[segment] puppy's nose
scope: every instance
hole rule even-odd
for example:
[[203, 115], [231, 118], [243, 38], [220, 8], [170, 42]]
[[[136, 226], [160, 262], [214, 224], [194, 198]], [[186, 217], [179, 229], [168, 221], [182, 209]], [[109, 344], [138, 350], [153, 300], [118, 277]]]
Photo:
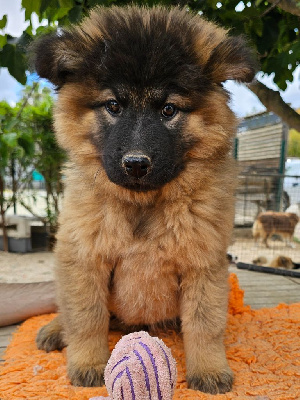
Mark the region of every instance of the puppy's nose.
[[122, 157], [122, 165], [125, 170], [126, 174], [130, 175], [136, 178], [140, 178], [148, 174], [150, 170], [151, 166], [151, 160], [148, 156], [141, 154], [128, 154]]

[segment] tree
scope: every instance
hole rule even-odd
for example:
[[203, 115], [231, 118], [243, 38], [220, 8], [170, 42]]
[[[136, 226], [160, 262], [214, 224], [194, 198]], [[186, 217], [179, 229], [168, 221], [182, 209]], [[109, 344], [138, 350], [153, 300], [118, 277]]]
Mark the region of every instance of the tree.
[[28, 133], [32, 138], [35, 144], [35, 153], [31, 160], [32, 165], [43, 177], [45, 181], [46, 197], [46, 215], [41, 216], [35, 213], [28, 203], [22, 198], [20, 198], [20, 203], [49, 227], [49, 232], [52, 238], [57, 229], [57, 219], [59, 211], [61, 198], [63, 193], [62, 174], [62, 169], [63, 165], [66, 160], [66, 154], [58, 145], [56, 141], [52, 124], [52, 117], [53, 97], [50, 89], [46, 87], [42, 88], [37, 84], [32, 91], [32, 86], [26, 86], [24, 90], [24, 96], [27, 97], [27, 93], [30, 93], [26, 107], [24, 107], [21, 117], [22, 130]]
[[[133, 3], [151, 5], [156, 4], [185, 6], [189, 9], [200, 13], [210, 20], [214, 21], [227, 28], [232, 28], [233, 34], [246, 34], [257, 51], [259, 60], [261, 64], [261, 71], [266, 74], [274, 73], [274, 81], [280, 90], [285, 90], [288, 82], [293, 82], [293, 72], [299, 64], [300, 44], [299, 36], [300, 0], [253, 0], [246, 2], [235, 0], [190, 0], [186, 1], [174, 0], [137, 0]], [[31, 23], [20, 38], [13, 38], [8, 35], [0, 35], [0, 66], [7, 67], [11, 75], [24, 84], [26, 80], [25, 72], [26, 68], [24, 51], [26, 46], [35, 36], [55, 27], [79, 22], [89, 9], [98, 4], [105, 6], [131, 4], [133, 0], [53, 0], [49, 1], [37, 0], [22, 0], [22, 6], [25, 10], [25, 19]], [[288, 105], [282, 99], [279, 94], [257, 81], [248, 86], [256, 94], [269, 111], [274, 111], [291, 127], [300, 131], [300, 116]], [[34, 35], [31, 20], [32, 13], [37, 14], [41, 22], [45, 18], [48, 22], [48, 26], [38, 28]], [[5, 16], [0, 22], [0, 28], [5, 27], [7, 20]]]
[[[48, 228], [51, 236], [56, 232], [60, 200], [62, 196], [62, 166], [66, 159], [66, 154], [57, 146], [52, 126], [52, 113], [53, 97], [50, 89], [46, 87], [42, 88], [35, 82], [32, 86], [25, 86], [21, 101], [14, 107], [5, 102], [0, 102], [0, 111], [2, 131], [0, 131], [0, 206], [2, 221], [1, 225], [5, 231], [5, 213], [16, 202], [22, 205], [45, 224]], [[46, 205], [44, 214], [37, 214], [29, 202], [23, 189], [31, 187], [33, 171], [37, 171], [44, 177], [46, 192]], [[7, 236], [5, 232], [5, 250], [8, 250]], [[7, 191], [8, 183], [12, 191], [12, 195]]]
[[[30, 164], [30, 158], [33, 154], [34, 149], [34, 145], [32, 137], [17, 127], [20, 115], [25, 105], [23, 101], [18, 107], [12, 108], [7, 102], [3, 101], [0, 104], [0, 163], [0, 224], [3, 234], [3, 245], [4, 251], [8, 251], [8, 239], [6, 225], [6, 220], [5, 216], [8, 209], [15, 203], [18, 190], [23, 185], [26, 170]], [[9, 178], [11, 178], [11, 184], [12, 192], [7, 192], [7, 186]]]

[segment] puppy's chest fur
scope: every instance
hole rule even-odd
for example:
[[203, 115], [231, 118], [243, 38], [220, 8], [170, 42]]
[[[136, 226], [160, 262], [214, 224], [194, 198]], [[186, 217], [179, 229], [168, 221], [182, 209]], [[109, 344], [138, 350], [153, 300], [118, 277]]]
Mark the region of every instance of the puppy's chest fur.
[[129, 325], [140, 324], [153, 324], [159, 321], [177, 318], [178, 314], [179, 288], [179, 279], [174, 266], [170, 263], [162, 263], [159, 265], [154, 265], [155, 260], [146, 259], [142, 255], [141, 260], [123, 260], [115, 266], [111, 283], [109, 303], [109, 309], [120, 319]]
[[[72, 246], [72, 250], [76, 249], [78, 253], [73, 255], [80, 260], [79, 265], [84, 265], [84, 270], [78, 271], [79, 275], [95, 269], [92, 273], [100, 276], [99, 270], [108, 266], [102, 265], [103, 261], [109, 264], [111, 278], [109, 288], [108, 309], [128, 325], [143, 324], [150, 324], [174, 318], [179, 315], [179, 304], [181, 292], [181, 278], [187, 270], [200, 270], [223, 264], [219, 254], [225, 254], [231, 225], [231, 214], [227, 196], [222, 196], [222, 209], [216, 201], [220, 185], [213, 185], [208, 196], [207, 191], [187, 196], [182, 195], [171, 201], [158, 197], [149, 204], [139, 204], [120, 201], [120, 199], [91, 196], [91, 192], [82, 190], [78, 193], [80, 185], [68, 185], [64, 202], [69, 206], [64, 208], [61, 216], [58, 242], [62, 242], [67, 237], [81, 246]], [[65, 251], [63, 246], [58, 246], [57, 257], [63, 259]], [[91, 260], [91, 266], [87, 265], [87, 260]]]
[[178, 304], [180, 288], [177, 268], [168, 248], [173, 247], [172, 243], [174, 239], [171, 233], [167, 234], [170, 247], [163, 243], [166, 238], [166, 232], [162, 235], [164, 220], [163, 215], [159, 215], [157, 210], [153, 207], [138, 207], [133, 210], [128, 210], [126, 217], [132, 239], [128, 238], [128, 243], [120, 250], [122, 254], [116, 263], [112, 272], [111, 280], [109, 306], [110, 310], [128, 325], [135, 324], [150, 324], [169, 319], [175, 318], [178, 314]]

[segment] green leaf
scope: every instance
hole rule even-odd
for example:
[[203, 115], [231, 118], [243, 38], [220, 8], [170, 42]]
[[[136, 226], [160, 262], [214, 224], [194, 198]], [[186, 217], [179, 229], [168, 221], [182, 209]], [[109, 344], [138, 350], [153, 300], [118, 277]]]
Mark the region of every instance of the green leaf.
[[39, 17], [40, 12], [41, 2], [41, 0], [22, 0], [22, 8], [26, 9], [25, 10], [25, 20], [29, 20], [31, 19], [31, 15], [34, 11]]
[[56, 27], [51, 26], [47, 25], [49, 26], [41, 26], [36, 29], [36, 36], [41, 36], [39, 35], [50, 33], [54, 31], [55, 29], [56, 31]]
[[252, 20], [253, 21], [252, 26], [252, 27], [254, 31], [257, 35], [257, 36], [262, 37], [263, 31], [263, 23], [262, 19], [257, 19], [259, 18]]
[[16, 147], [18, 143], [18, 134], [14, 132], [10, 132], [12, 133], [6, 133], [2, 134], [1, 138], [3, 143], [4, 143], [9, 147]]
[[24, 149], [24, 152], [28, 155], [32, 155], [34, 152], [34, 143], [32, 137], [33, 136], [23, 134], [22, 136], [18, 138], [18, 143], [20, 147]]
[[68, 14], [70, 22], [73, 23], [78, 23], [80, 20], [82, 16], [82, 7], [80, 6], [75, 6], [70, 10]]
[[18, 120], [16, 118], [12, 117], [7, 124], [6, 129], [7, 131], [11, 131], [15, 126], [16, 124], [17, 126]]
[[0, 49], [2, 49], [7, 42], [7, 35], [0, 35]]
[[0, 54], [0, 66], [7, 67], [10, 74], [22, 84], [26, 84], [26, 76], [25, 72], [26, 70], [26, 66], [25, 57], [23, 53], [16, 48], [16, 45], [10, 44], [7, 43], [3, 48]]
[[289, 57], [288, 53], [281, 53], [273, 57], [268, 58], [263, 64], [263, 70], [269, 74], [275, 72], [274, 81], [281, 90], [285, 90], [287, 87], [287, 81], [293, 82], [293, 77], [292, 70], [288, 70], [289, 61]]
[[0, 116], [5, 116], [7, 113], [7, 107], [4, 107], [1, 103], [0, 108]]
[[60, 7], [58, 0], [41, 0], [41, 3], [40, 16], [42, 15], [50, 21], [55, 21], [55, 17]]
[[54, 15], [52, 19], [55, 20], [61, 20], [64, 16], [68, 15], [68, 13], [70, 10], [70, 8], [62, 8], [58, 9], [56, 14]]
[[289, 54], [289, 61], [294, 64], [298, 64], [296, 63], [299, 62], [300, 48], [300, 40], [291, 45], [290, 49], [292, 52], [293, 53]]
[[32, 27], [33, 26], [29, 25], [24, 32], [26, 32], [28, 35], [33, 36]]
[[7, 15], [4, 15], [2, 19], [0, 21], [0, 29], [1, 29], [5, 28], [7, 21]]
[[18, 146], [14, 148], [14, 152], [13, 153], [15, 157], [20, 159], [24, 157], [25, 155], [25, 151], [22, 147]]
[[70, 9], [73, 8], [74, 4], [73, 0], [59, 0], [59, 4], [61, 8], [66, 8]]
[[3, 174], [4, 174], [3, 168], [7, 165], [9, 154], [7, 146], [3, 143], [0, 135], [0, 173]]

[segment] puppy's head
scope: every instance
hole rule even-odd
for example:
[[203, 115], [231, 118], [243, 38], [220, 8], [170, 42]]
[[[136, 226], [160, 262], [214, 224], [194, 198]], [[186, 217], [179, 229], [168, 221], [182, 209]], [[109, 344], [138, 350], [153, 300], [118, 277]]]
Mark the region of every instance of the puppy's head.
[[41, 38], [34, 46], [34, 65], [39, 75], [50, 80], [60, 90], [55, 115], [55, 124], [59, 143], [68, 150], [75, 162], [104, 174], [109, 181], [132, 191], [143, 192], [158, 189], [176, 178], [187, 166], [191, 160], [217, 160], [228, 153], [231, 137], [235, 127], [235, 120], [227, 105], [228, 97], [221, 83], [231, 78], [240, 82], [250, 82], [255, 74], [253, 58], [243, 39], [227, 36], [226, 31], [200, 18], [178, 9], [167, 10], [160, 8], [149, 9], [133, 7], [125, 8], [114, 7], [109, 9], [96, 8], [80, 26], [65, 30], [60, 29], [54, 34]]

